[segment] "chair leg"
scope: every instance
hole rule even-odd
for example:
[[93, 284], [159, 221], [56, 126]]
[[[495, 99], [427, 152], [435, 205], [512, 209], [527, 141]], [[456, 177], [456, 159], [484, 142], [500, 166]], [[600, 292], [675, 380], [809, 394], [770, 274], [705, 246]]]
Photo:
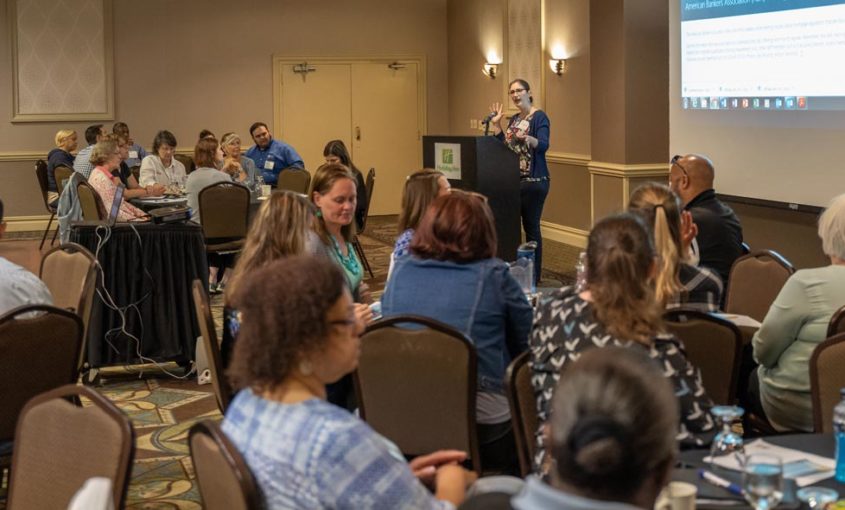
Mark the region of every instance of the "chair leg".
[[39, 250], [43, 249], [43, 244], [45, 243], [46, 239], [48, 233], [53, 220], [55, 216], [55, 213], [51, 213], [51, 215], [49, 219], [47, 227], [45, 229], [39, 248]]
[[58, 224], [57, 227], [54, 231], [54, 234], [51, 241], [51, 246], [53, 246], [57, 238], [57, 236], [59, 231]]
[[362, 246], [357, 236], [353, 239], [353, 245], [363, 265], [365, 270], [369, 273], [371, 278], [375, 278], [373, 272], [366, 257]]

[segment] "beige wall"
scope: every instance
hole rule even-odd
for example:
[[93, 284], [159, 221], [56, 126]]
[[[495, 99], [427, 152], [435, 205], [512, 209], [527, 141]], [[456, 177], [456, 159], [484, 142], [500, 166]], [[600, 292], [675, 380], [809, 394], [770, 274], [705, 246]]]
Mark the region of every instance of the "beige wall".
[[[549, 164], [552, 182], [543, 217], [544, 221], [579, 230], [590, 229], [590, 179], [586, 164], [589, 158], [591, 141], [591, 101], [589, 0], [572, 0], [565, 2], [545, 0], [546, 33], [544, 62], [549, 61], [551, 49], [562, 50], [567, 58], [567, 71], [559, 78], [545, 65], [545, 94], [544, 109], [551, 119]], [[481, 73], [481, 68], [490, 50], [504, 56], [507, 0], [448, 0], [449, 119], [452, 135], [476, 135], [480, 132], [470, 128], [470, 120], [483, 118], [492, 102], [504, 100], [507, 83], [503, 77], [492, 80]], [[541, 85], [531, 83], [535, 90]]]
[[[272, 56], [364, 56], [423, 55], [427, 61], [428, 133], [448, 133], [447, 0], [328, 0], [300, 1], [286, 0], [233, 2], [220, 0], [114, 0], [114, 53], [116, 117], [129, 123], [135, 140], [148, 147], [156, 131], [165, 128], [175, 133], [181, 147], [191, 147], [199, 130], [207, 127], [219, 135], [232, 129], [246, 136], [249, 125], [256, 120], [273, 123]], [[0, 194], [7, 204], [7, 216], [43, 215], [43, 205], [31, 170], [33, 161], [8, 161], [10, 152], [47, 153], [52, 147], [52, 137], [59, 128], [72, 127], [82, 133], [89, 122], [11, 124], [11, 100], [9, 96], [0, 102]], [[0, 91], [11, 94], [11, 68], [6, 1], [0, 0], [0, 69]]]

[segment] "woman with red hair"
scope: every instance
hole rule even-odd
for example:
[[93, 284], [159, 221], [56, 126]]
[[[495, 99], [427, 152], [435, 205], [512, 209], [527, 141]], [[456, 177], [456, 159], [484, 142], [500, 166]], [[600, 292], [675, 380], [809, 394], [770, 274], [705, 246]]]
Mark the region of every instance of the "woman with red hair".
[[478, 357], [478, 387], [476, 416], [483, 467], [516, 473], [517, 467], [508, 403], [502, 386], [505, 370], [512, 359], [525, 350], [532, 321], [532, 310], [523, 292], [503, 261], [495, 257], [497, 241], [492, 214], [485, 197], [476, 193], [455, 191], [436, 199], [428, 209], [417, 229], [410, 247], [410, 255], [398, 259], [382, 299], [383, 315], [413, 314], [425, 316], [450, 325], [466, 335], [475, 345]]

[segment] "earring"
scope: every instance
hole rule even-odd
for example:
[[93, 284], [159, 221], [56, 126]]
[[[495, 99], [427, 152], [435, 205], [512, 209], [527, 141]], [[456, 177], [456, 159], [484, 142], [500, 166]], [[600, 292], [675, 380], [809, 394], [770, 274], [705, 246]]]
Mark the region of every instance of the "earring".
[[321, 218], [322, 216], [322, 212], [319, 208], [316, 213], [316, 217]]
[[310, 376], [313, 372], [313, 368], [310, 361], [306, 360], [301, 360], [299, 363], [299, 372], [304, 376]]

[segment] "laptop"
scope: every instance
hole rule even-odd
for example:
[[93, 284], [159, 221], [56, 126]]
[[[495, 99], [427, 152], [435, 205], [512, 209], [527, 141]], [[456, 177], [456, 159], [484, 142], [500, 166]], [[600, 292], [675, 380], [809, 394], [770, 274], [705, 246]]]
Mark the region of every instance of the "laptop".
[[73, 225], [86, 226], [105, 226], [112, 227], [115, 225], [120, 209], [121, 203], [122, 205], [125, 187], [122, 185], [118, 185], [115, 191], [114, 198], [111, 204], [110, 211], [108, 218], [104, 220], [90, 220], [73, 222]]

